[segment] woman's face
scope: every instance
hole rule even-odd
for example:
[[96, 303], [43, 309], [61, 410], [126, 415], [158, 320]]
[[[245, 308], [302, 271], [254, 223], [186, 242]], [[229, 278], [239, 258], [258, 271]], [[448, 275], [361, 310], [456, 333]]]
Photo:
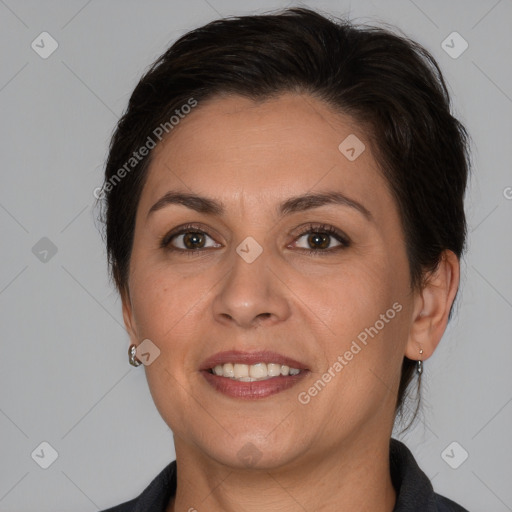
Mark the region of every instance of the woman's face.
[[[260, 104], [237, 96], [200, 103], [155, 151], [138, 207], [129, 279], [129, 299], [124, 300], [124, 316], [134, 344], [149, 339], [161, 352], [145, 369], [150, 390], [159, 412], [174, 433], [177, 453], [187, 451], [234, 467], [253, 466], [271, 468], [333, 454], [342, 447], [366, 445], [369, 439], [389, 439], [402, 363], [414, 310], [405, 245], [397, 207], [378, 168], [369, 144], [359, 126], [310, 96], [286, 94]], [[261, 362], [273, 373], [284, 373], [289, 358], [301, 373], [247, 383], [211, 373], [206, 368], [226, 363], [221, 372], [265, 376]], [[161, 200], [169, 193], [201, 196], [187, 203]], [[184, 234], [166, 235], [189, 223]], [[321, 194], [325, 200], [301, 198]], [[208, 209], [204, 201], [219, 206]]]

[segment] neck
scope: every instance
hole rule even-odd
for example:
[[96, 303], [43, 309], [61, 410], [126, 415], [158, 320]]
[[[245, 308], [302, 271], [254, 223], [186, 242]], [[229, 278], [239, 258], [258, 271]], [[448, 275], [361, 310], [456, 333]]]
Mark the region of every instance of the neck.
[[338, 449], [330, 449], [328, 453], [317, 453], [310, 457], [306, 456], [286, 466], [268, 470], [234, 469], [204, 456], [175, 439], [177, 467], [177, 494], [168, 505], [167, 512], [188, 511], [231, 512], [243, 510], [247, 512], [259, 512], [263, 510], [278, 510], [284, 512], [302, 510], [314, 510], [320, 512], [358, 510], [362, 512], [392, 512], [396, 501], [396, 493], [392, 484], [389, 465], [389, 436], [371, 441], [348, 442]]

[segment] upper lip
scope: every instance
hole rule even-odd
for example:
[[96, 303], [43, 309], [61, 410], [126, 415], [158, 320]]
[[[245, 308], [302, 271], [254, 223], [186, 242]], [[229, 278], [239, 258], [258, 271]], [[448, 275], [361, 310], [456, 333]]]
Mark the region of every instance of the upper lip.
[[207, 370], [226, 363], [238, 363], [250, 365], [258, 363], [274, 363], [288, 366], [292, 368], [301, 369], [307, 369], [306, 365], [294, 359], [272, 351], [261, 351], [247, 352], [236, 350], [230, 350], [217, 353], [205, 360], [201, 365], [200, 370]]

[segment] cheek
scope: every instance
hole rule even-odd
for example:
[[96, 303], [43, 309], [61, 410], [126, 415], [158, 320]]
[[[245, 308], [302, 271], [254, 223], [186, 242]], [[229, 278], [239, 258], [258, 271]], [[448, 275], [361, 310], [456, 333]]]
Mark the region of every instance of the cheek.
[[329, 273], [312, 277], [301, 281], [294, 289], [299, 297], [305, 297], [304, 303], [313, 310], [335, 337], [345, 339], [355, 336], [362, 330], [379, 319], [379, 315], [385, 313], [400, 296], [397, 285], [393, 283], [393, 278], [385, 266], [358, 264], [351, 263], [350, 267], [341, 266], [332, 269]]
[[[198, 313], [210, 288], [199, 275], [186, 277], [178, 275], [173, 269], [147, 265], [144, 269], [134, 273], [131, 288], [133, 295], [132, 302], [139, 340], [150, 339], [160, 350], [159, 356], [152, 364], [145, 367], [147, 381], [154, 401], [160, 411], [168, 411], [164, 414], [174, 423], [178, 420], [172, 412], [168, 410], [170, 403], [187, 403], [190, 399], [189, 391], [185, 391], [190, 376], [196, 373], [197, 369], [194, 364], [197, 359], [196, 352], [201, 350], [200, 344], [190, 342], [197, 339], [201, 318]], [[173, 398], [170, 400], [170, 391]]]
[[163, 348], [176, 340], [186, 337], [186, 332], [193, 332], [193, 327], [198, 324], [190, 321], [186, 318], [193, 318], [196, 310], [201, 304], [201, 299], [205, 299], [211, 286], [207, 286], [206, 280], [199, 275], [182, 276], [177, 274], [171, 267], [147, 266], [134, 274], [130, 289], [133, 297], [132, 301], [139, 337], [147, 337]]
[[377, 261], [353, 263], [345, 268], [341, 267], [320, 279], [302, 279], [296, 290], [298, 297], [307, 297], [305, 312], [309, 310], [315, 314], [308, 313], [316, 327], [314, 332], [317, 347], [322, 351], [321, 372], [326, 371], [339, 361], [338, 356], [343, 356], [343, 377], [336, 381], [341, 386], [340, 393], [349, 392], [360, 396], [368, 392], [377, 383], [376, 374], [386, 382], [391, 382], [400, 367], [403, 354], [403, 345], [407, 337], [405, 292], [406, 277], [393, 270], [384, 257]]
[[323, 352], [322, 363], [312, 382], [328, 379], [329, 383], [316, 403], [319, 409], [332, 407], [333, 402], [340, 406], [339, 416], [350, 410], [355, 422], [360, 416], [370, 415], [385, 403], [392, 402], [395, 388], [398, 384], [404, 345], [407, 337], [407, 307], [404, 294], [400, 292], [399, 276], [393, 275], [383, 267], [358, 268], [354, 266], [351, 271], [331, 276], [324, 288], [314, 287], [304, 282], [304, 290], [310, 289], [310, 298], [308, 305], [322, 321], [316, 331], [318, 348]]

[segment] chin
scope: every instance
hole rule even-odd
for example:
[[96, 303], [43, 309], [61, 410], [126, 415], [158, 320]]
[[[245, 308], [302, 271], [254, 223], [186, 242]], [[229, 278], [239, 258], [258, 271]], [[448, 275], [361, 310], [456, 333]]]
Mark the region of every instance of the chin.
[[305, 446], [292, 438], [282, 439], [282, 431], [279, 439], [269, 439], [268, 434], [259, 434], [255, 432], [247, 432], [247, 430], [239, 435], [233, 434], [233, 437], [228, 435], [221, 441], [212, 440], [211, 445], [204, 450], [212, 459], [226, 466], [238, 469], [271, 470], [278, 468], [290, 462], [299, 456], [299, 448], [302, 452]]

